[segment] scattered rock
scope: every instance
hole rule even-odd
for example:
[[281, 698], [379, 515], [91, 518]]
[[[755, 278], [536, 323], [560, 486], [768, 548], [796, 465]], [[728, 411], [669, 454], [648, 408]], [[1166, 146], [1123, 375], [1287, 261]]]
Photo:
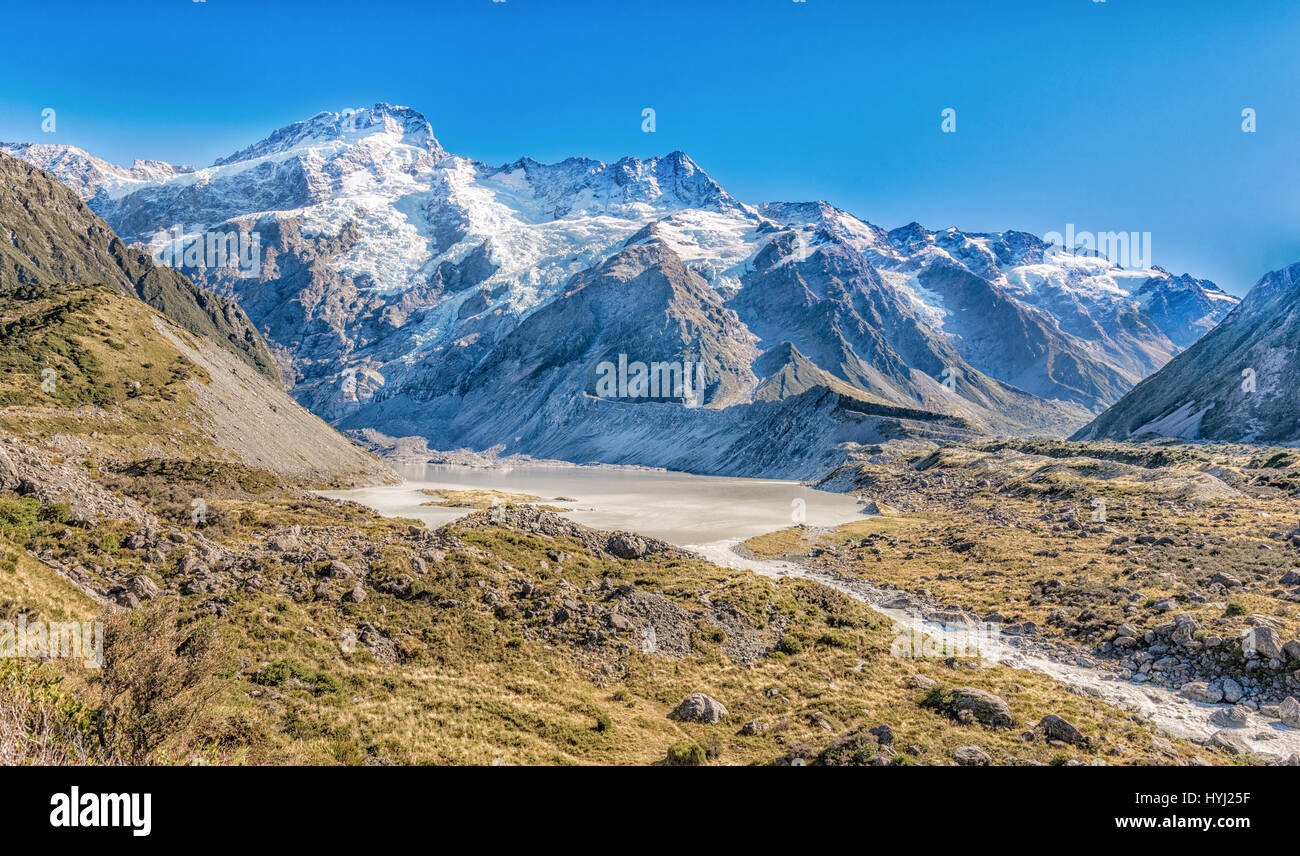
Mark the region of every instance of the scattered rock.
[[715, 724], [730, 714], [721, 702], [705, 694], [697, 692], [689, 695], [682, 701], [674, 711], [674, 717], [684, 721], [693, 721], [708, 724]]
[[1086, 742], [1084, 735], [1075, 726], [1056, 714], [1049, 714], [1039, 721], [1038, 729], [1044, 732], [1048, 739], [1057, 740], [1070, 745], [1079, 745]]
[[109, 597], [119, 605], [132, 609], [138, 609], [141, 605], [141, 601], [136, 595], [124, 588], [119, 587], [109, 591]]
[[1279, 720], [1285, 725], [1291, 728], [1300, 729], [1300, 699], [1294, 696], [1290, 696], [1285, 699], [1278, 705], [1277, 710]]
[[1257, 658], [1266, 659], [1280, 659], [1284, 658], [1281, 639], [1273, 628], [1265, 626], [1253, 627], [1242, 636], [1242, 652], [1249, 659]]
[[989, 766], [992, 760], [990, 756], [983, 750], [977, 746], [969, 745], [957, 748], [953, 756], [959, 765], [964, 766]]
[[622, 559], [639, 559], [645, 557], [648, 551], [648, 545], [644, 539], [634, 534], [620, 532], [612, 535], [608, 541], [607, 550], [610, 554]]
[[962, 711], [968, 711], [973, 718], [983, 723], [997, 727], [1009, 727], [1013, 724], [1009, 706], [1005, 700], [989, 692], [971, 687], [960, 687], [953, 690], [953, 711], [958, 714]]
[[1223, 689], [1218, 686], [1201, 681], [1184, 684], [1180, 690], [1182, 696], [1198, 703], [1211, 704], [1217, 704], [1223, 700]]
[[4, 448], [0, 445], [0, 490], [16, 491], [22, 483], [17, 469]]

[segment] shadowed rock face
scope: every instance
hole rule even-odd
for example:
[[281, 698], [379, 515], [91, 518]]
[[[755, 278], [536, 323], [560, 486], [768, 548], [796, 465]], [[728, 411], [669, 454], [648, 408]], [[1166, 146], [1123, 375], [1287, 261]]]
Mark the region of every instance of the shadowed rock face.
[[156, 265], [148, 256], [128, 246], [67, 187], [48, 174], [24, 161], [0, 153], [0, 233], [9, 239], [0, 242], [0, 289], [23, 284], [101, 283], [137, 297], [191, 331], [208, 337], [272, 380], [280, 380], [275, 364], [262, 338], [236, 303], [198, 288], [178, 272]]
[[1166, 436], [1209, 441], [1284, 444], [1300, 443], [1300, 345], [1300, 263], [1266, 275], [1220, 325], [1137, 387], [1075, 436], [1079, 438], [1139, 439]]

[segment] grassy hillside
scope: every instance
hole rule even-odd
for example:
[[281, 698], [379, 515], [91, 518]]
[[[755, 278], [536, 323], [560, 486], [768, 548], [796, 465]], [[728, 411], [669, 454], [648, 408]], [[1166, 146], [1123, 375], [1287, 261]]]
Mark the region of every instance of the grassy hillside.
[[[899, 659], [890, 654], [891, 628], [859, 603], [806, 580], [771, 581], [670, 553], [623, 561], [593, 548], [585, 533], [547, 535], [512, 517], [495, 526], [484, 512], [437, 533], [323, 500], [273, 494], [214, 503], [227, 527], [220, 543], [252, 545], [293, 533], [294, 547], [246, 566], [237, 585], [180, 597], [183, 620], [217, 627], [230, 648], [216, 676], [220, 691], [191, 731], [156, 760], [205, 759], [214, 763], [401, 764], [629, 764], [682, 763], [739, 764], [834, 763], [949, 764], [957, 747], [978, 745], [997, 763], [1173, 763], [1207, 751], [1158, 737], [1120, 712], [1067, 692], [1047, 678], [1001, 669]], [[933, 700], [957, 685], [984, 689], [1007, 699], [1015, 724], [1007, 729], [957, 721]], [[1090, 738], [1086, 745], [1064, 746], [1021, 735], [1049, 712], [1066, 717]], [[716, 725], [678, 721], [672, 710], [693, 691], [721, 700], [731, 714]], [[77, 669], [63, 676], [62, 689], [94, 705], [96, 676]], [[869, 728], [890, 725], [893, 744], [883, 751]], [[658, 627], [656, 651], [645, 651], [643, 626]], [[150, 571], [169, 590], [173, 571]], [[341, 563], [359, 576], [341, 576], [330, 568]], [[937, 691], [920, 687], [917, 675], [936, 681]]]
[[0, 291], [0, 421], [0, 425], [12, 434], [32, 436], [96, 433], [96, 445], [105, 452], [127, 454], [154, 443], [192, 452], [205, 451], [205, 443], [189, 421], [182, 418], [194, 400], [186, 380], [210, 381], [207, 373], [170, 346], [153, 328], [150, 311], [104, 286], [54, 286], [31, 284]]
[[93, 467], [97, 462], [200, 457], [245, 463], [302, 483], [328, 484], [392, 479], [391, 471], [295, 403], [282, 390], [206, 338], [193, 335], [136, 300], [105, 286], [27, 284], [0, 291], [0, 429], [15, 436], [44, 442]]

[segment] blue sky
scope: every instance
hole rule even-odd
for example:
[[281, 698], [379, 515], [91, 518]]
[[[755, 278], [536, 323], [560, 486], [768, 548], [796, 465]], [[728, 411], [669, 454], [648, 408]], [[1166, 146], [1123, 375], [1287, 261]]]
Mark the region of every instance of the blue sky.
[[[931, 228], [999, 229], [1151, 232], [1154, 263], [1210, 278], [1241, 294], [1266, 271], [1300, 261], [1300, 4], [1290, 0], [1106, 0], [870, 2], [866, 0], [505, 0], [251, 2], [247, 0], [132, 0], [67, 3], [52, 0], [5, 9], [6, 43], [0, 62], [0, 140], [72, 143], [117, 163], [141, 157], [204, 165], [315, 112], [385, 101], [421, 109], [448, 150], [496, 164], [526, 155], [547, 161], [580, 154], [608, 160], [683, 150], [744, 201], [825, 199], [887, 229], [916, 220]], [[943, 109], [957, 110], [957, 133], [940, 132]], [[56, 109], [57, 132], [41, 133], [41, 110]], [[640, 131], [645, 106], [656, 110], [657, 132]], [[1243, 134], [1241, 112], [1256, 110], [1258, 132]]]

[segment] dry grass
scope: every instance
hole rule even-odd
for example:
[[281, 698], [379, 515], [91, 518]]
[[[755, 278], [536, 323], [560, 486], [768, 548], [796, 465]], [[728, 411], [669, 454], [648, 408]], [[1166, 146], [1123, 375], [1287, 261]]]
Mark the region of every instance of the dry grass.
[[[696, 639], [691, 653], [680, 659], [625, 650], [596, 657], [553, 639], [535, 638], [525, 623], [467, 606], [444, 607], [374, 595], [342, 612], [326, 602], [299, 603], [255, 595], [241, 598], [224, 622], [235, 630], [246, 666], [207, 735], [222, 759], [236, 763], [567, 764], [645, 764], [662, 762], [671, 746], [684, 740], [708, 746], [718, 764], [769, 764], [797, 755], [810, 759], [838, 733], [885, 723], [895, 728], [898, 749], [915, 744], [915, 763], [948, 763], [956, 746], [979, 744], [1000, 762], [1054, 760], [1058, 749], [1019, 737], [1023, 726], [1051, 712], [1067, 717], [1098, 742], [1068, 754], [1084, 761], [1100, 757], [1111, 763], [1161, 763], [1208, 753], [1180, 741], [1163, 741], [1123, 713], [1070, 693], [1049, 679], [1000, 668], [978, 669], [899, 659], [888, 653], [893, 631], [862, 605], [844, 599], [831, 614], [815, 606], [826, 590], [809, 582], [764, 580], [693, 561], [623, 562], [587, 555], [564, 571], [583, 599], [603, 576], [666, 593], [701, 612], [699, 594], [724, 591], [736, 605], [774, 604], [792, 617], [786, 634], [800, 640], [798, 654], [773, 653], [748, 668], [731, 661], [705, 632]], [[548, 546], [579, 553], [580, 547], [488, 528], [476, 530], [478, 551], [452, 556], [429, 580], [448, 597], [467, 601], [481, 586], [504, 587], [510, 574], [537, 574]], [[950, 686], [971, 685], [1006, 697], [1019, 726], [1011, 731], [959, 724], [918, 705], [923, 694], [907, 681], [918, 672]], [[363, 648], [348, 655], [338, 644], [345, 630], [363, 618], [387, 629], [412, 658], [404, 665], [379, 664]], [[675, 721], [669, 715], [683, 697], [698, 690], [714, 695], [732, 714], [717, 727]], [[294, 661], [291, 672], [312, 677], [266, 688], [250, 678], [286, 658]], [[741, 737], [736, 731], [748, 719], [762, 719], [772, 727], [763, 735]]]
[[21, 613], [27, 614], [29, 620], [55, 621], [89, 620], [100, 612], [100, 607], [81, 590], [26, 553], [23, 549], [0, 537], [0, 619], [12, 620]]

